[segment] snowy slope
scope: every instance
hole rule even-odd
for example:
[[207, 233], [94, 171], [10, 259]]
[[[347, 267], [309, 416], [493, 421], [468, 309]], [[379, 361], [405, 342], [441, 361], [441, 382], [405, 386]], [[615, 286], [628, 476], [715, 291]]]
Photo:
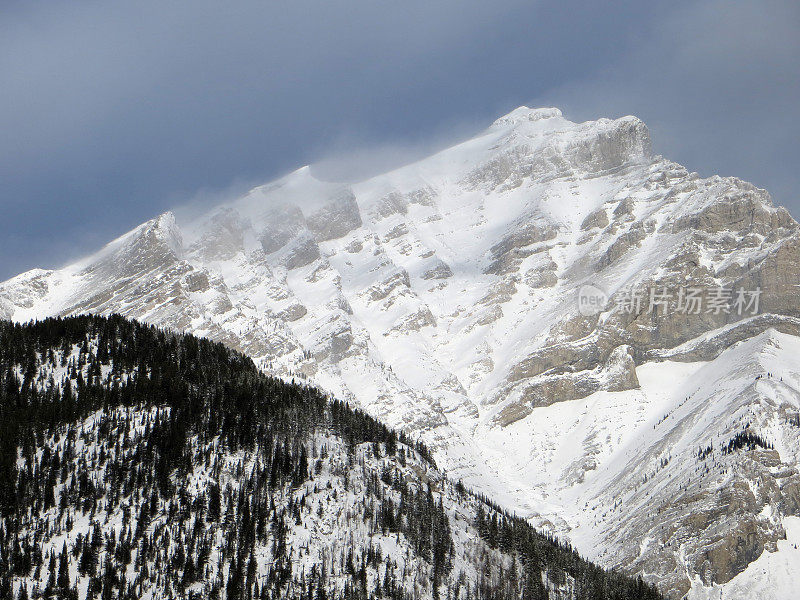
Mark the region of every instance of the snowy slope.
[[271, 600], [297, 598], [430, 600], [447, 597], [594, 600], [596, 587], [623, 599], [658, 600], [663, 596], [629, 578], [604, 571], [445, 477], [429, 458], [427, 449], [340, 404], [334, 405], [317, 391], [264, 378], [249, 361], [227, 349], [113, 319], [83, 318], [23, 327], [0, 323], [0, 433], [0, 474], [7, 483], [0, 490], [0, 595], [4, 598], [97, 598], [192, 599], [207, 598]]
[[[426, 440], [448, 472], [539, 523], [571, 537], [582, 551], [660, 582], [675, 593], [686, 591], [695, 573], [715, 582], [727, 581], [781, 535], [780, 523], [791, 502], [777, 499], [773, 519], [759, 519], [756, 502], [733, 520], [747, 524], [756, 540], [741, 557], [731, 547], [704, 558], [707, 546], [739, 535], [732, 523], [712, 532], [703, 521], [685, 524], [678, 552], [656, 550], [653, 533], [643, 523], [674, 488], [640, 483], [675, 448], [664, 472], [678, 483], [696, 469], [688, 450], [731, 432], [743, 406], [760, 405], [771, 428], [795, 402], [793, 393], [759, 384], [745, 389], [738, 378], [744, 367], [727, 359], [726, 348], [753, 339], [751, 372], [772, 351], [762, 336], [767, 332], [786, 345], [800, 332], [797, 286], [800, 282], [800, 229], [784, 209], [773, 207], [767, 193], [735, 178], [703, 178], [651, 152], [647, 127], [635, 117], [572, 124], [556, 109], [520, 108], [501, 118], [480, 135], [412, 165], [351, 185], [318, 181], [308, 166], [184, 224], [167, 212], [78, 263], [55, 271], [32, 270], [0, 285], [0, 315], [20, 321], [52, 314], [118, 313], [219, 340], [250, 355], [268, 372], [313, 383]], [[648, 289], [695, 287], [708, 291], [719, 287], [762, 291], [757, 315], [720, 311], [691, 315], [647, 309]], [[578, 312], [577, 290], [591, 282], [611, 298], [602, 313], [588, 316]], [[644, 295], [643, 307], [628, 314], [611, 309], [632, 285]], [[719, 492], [717, 506], [740, 481], [705, 479], [702, 485]], [[706, 403], [713, 396], [717, 413], [681, 401], [690, 395]], [[726, 383], [718, 393], [699, 386], [711, 374]], [[794, 469], [791, 439], [776, 460]], [[697, 507], [686, 503], [673, 510], [683, 518]], [[790, 439], [793, 430], [775, 429]]]

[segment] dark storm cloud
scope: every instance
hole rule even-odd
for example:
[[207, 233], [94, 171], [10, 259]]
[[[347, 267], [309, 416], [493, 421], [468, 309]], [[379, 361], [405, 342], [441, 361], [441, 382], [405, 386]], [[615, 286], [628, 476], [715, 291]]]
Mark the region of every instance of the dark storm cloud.
[[417, 156], [485, 126], [498, 115], [532, 99], [565, 107], [568, 117], [583, 118], [630, 113], [640, 114], [653, 129], [656, 148], [699, 171], [738, 174], [774, 190], [777, 200], [790, 205], [795, 187], [798, 89], [796, 3], [633, 2], [599, 3], [440, 0], [373, 1], [113, 2], [99, 2], [4, 2], [0, 11], [0, 279], [34, 266], [55, 266], [192, 197], [217, 197], [221, 190], [241, 189], [305, 164], [336, 155], [349, 160], [324, 160], [321, 169], [334, 174], [362, 175]]

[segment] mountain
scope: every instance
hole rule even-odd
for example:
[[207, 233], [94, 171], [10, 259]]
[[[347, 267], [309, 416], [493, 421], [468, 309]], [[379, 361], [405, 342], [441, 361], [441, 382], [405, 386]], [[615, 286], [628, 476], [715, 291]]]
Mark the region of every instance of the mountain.
[[216, 340], [249, 356], [268, 374], [314, 384], [426, 444], [446, 472], [538, 526], [566, 539], [597, 562], [645, 577], [673, 597], [714, 593], [719, 585], [755, 586], [749, 566], [785, 551], [783, 541], [800, 512], [798, 415], [800, 370], [795, 360], [800, 330], [800, 227], [785, 209], [773, 206], [768, 193], [736, 178], [703, 177], [652, 153], [648, 128], [635, 117], [572, 124], [556, 109], [520, 108], [498, 120], [480, 135], [423, 160], [354, 185], [319, 181], [308, 166], [184, 223], [168, 212], [114, 241], [94, 255], [59, 270], [34, 270], [0, 284], [0, 316], [20, 322], [51, 315], [116, 313]]
[[251, 360], [214, 342], [168, 333], [115, 316], [50, 319], [22, 326], [0, 321], [0, 571], [0, 598], [187, 598], [262, 599], [271, 598], [475, 598], [654, 599], [662, 597], [645, 583], [607, 572], [448, 479], [436, 467], [425, 448], [318, 390], [264, 376]]

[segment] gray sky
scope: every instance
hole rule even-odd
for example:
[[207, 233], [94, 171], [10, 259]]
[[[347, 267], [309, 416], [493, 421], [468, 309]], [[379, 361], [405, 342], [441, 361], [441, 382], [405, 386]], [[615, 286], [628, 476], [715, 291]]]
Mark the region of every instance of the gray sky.
[[2, 0], [0, 12], [0, 280], [32, 267], [59, 267], [174, 205], [225, 197], [305, 164], [322, 162], [318, 172], [332, 176], [363, 176], [419, 156], [483, 129], [496, 117], [522, 104], [559, 106], [573, 121], [635, 113], [650, 125], [655, 150], [703, 174], [735, 175], [769, 189], [776, 201], [800, 215], [800, 149], [800, 4], [796, 0], [628, 2], [418, 0], [325, 0], [213, 2], [209, 0], [41, 2]]

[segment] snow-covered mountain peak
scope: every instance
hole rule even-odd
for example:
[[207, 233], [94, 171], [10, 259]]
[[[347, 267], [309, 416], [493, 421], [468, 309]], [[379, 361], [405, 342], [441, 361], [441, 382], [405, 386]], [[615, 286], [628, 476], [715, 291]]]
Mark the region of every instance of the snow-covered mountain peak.
[[180, 257], [183, 251], [183, 242], [182, 235], [177, 223], [175, 215], [172, 211], [168, 211], [159, 216], [152, 225], [151, 232], [155, 239], [165, 244], [175, 253], [176, 257]]
[[[247, 353], [267, 372], [314, 383], [394, 426], [423, 437], [449, 472], [520, 512], [575, 538], [587, 550], [596, 546], [604, 562], [614, 553], [633, 571], [664, 578], [674, 567], [636, 559], [647, 532], [642, 524], [623, 535], [617, 496], [648, 474], [668, 447], [685, 454], [671, 473], [682, 478], [696, 467], [696, 445], [739, 431], [743, 403], [759, 401], [764, 423], [784, 419], [795, 392], [753, 384], [759, 367], [751, 358], [743, 380], [725, 350], [750, 339], [752, 356], [770, 355], [760, 336], [771, 328], [792, 339], [800, 333], [800, 227], [783, 208], [773, 208], [767, 193], [735, 178], [703, 178], [651, 152], [648, 128], [636, 117], [571, 123], [558, 110], [520, 107], [477, 136], [414, 163], [352, 185], [320, 181], [307, 166], [179, 226], [170, 214], [146, 223], [88, 259], [58, 271], [38, 271], [0, 284], [0, 315], [20, 321], [51, 314], [114, 312], [216, 339]], [[677, 311], [681, 288], [700, 288], [705, 302], [716, 289], [761, 291], [757, 308]], [[712, 402], [700, 392], [691, 404], [696, 416], [716, 405], [715, 422], [684, 415], [671, 376], [695, 391], [702, 387], [698, 369], [710, 361], [730, 386]], [[699, 526], [687, 525], [680, 543], [687, 557], [708, 541]], [[665, 500], [656, 493], [638, 497], [627, 520], [649, 515]], [[635, 483], [623, 467], [633, 458], [604, 462], [623, 447], [648, 449], [635, 465]], [[592, 311], [581, 310], [578, 292], [590, 283], [606, 298]], [[747, 565], [723, 556], [712, 560], [718, 582]], [[753, 523], [751, 532], [763, 547], [777, 532], [774, 521]], [[683, 414], [686, 431], [656, 424], [670, 411]], [[598, 506], [588, 520], [564, 507], [581, 507], [590, 502]], [[691, 577], [680, 575], [667, 584], [685, 592]], [[694, 559], [687, 572], [698, 573], [702, 561]], [[665, 293], [651, 306], [651, 289]], [[624, 310], [626, 298], [640, 298]]]
[[548, 119], [563, 118], [562, 111], [555, 107], [535, 108], [530, 108], [524, 105], [515, 109], [494, 121], [492, 125], [493, 128], [512, 126], [527, 122], [533, 122]]
[[182, 258], [183, 254], [183, 237], [173, 212], [167, 211], [109, 244], [97, 254], [80, 261], [87, 272], [97, 271], [102, 266], [110, 278], [122, 272], [133, 274], [143, 272]]
[[101, 262], [114, 261], [123, 261], [147, 252], [146, 248], [152, 249], [159, 248], [177, 257], [181, 256], [183, 252], [183, 238], [174, 213], [169, 210], [144, 223], [110, 242], [97, 252], [81, 259], [70, 266], [70, 270], [74, 272], [93, 267]]
[[[646, 125], [635, 116], [626, 116], [616, 119], [601, 118], [595, 121], [576, 123], [565, 119], [558, 108], [530, 108], [522, 106], [495, 121], [486, 132], [503, 134], [499, 147], [526, 144], [533, 150], [540, 152], [544, 149], [560, 154], [565, 153], [567, 160], [597, 160], [597, 154], [628, 153], [627, 162], [636, 161], [641, 162], [651, 159], [650, 136]], [[584, 156], [574, 157], [568, 155], [576, 150]]]

